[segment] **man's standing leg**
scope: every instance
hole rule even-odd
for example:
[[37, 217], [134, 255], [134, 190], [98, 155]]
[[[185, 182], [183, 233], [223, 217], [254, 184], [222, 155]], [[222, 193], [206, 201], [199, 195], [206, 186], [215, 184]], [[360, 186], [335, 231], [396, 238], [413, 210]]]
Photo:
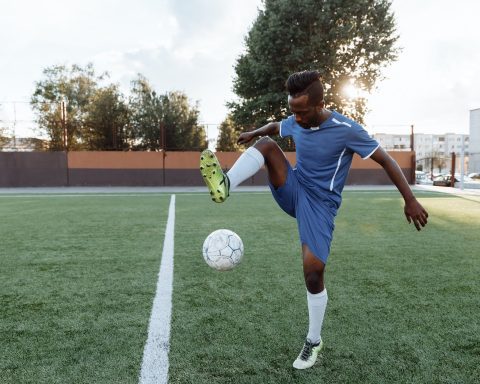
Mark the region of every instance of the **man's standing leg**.
[[324, 286], [324, 272], [325, 264], [312, 253], [306, 244], [302, 245], [304, 275], [307, 292], [307, 300], [309, 316], [309, 328], [305, 343], [302, 350], [296, 360], [294, 361], [293, 366], [298, 369], [304, 369], [312, 367], [316, 361], [318, 354], [323, 347], [323, 343], [321, 337], [321, 330], [328, 299], [327, 292]]

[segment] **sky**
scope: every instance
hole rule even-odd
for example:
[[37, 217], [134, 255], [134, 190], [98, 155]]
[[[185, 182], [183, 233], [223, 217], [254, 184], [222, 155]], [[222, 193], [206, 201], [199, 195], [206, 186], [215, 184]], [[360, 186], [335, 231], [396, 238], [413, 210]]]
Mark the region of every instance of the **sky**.
[[[185, 92], [193, 103], [199, 101], [200, 122], [208, 125], [209, 137], [216, 137], [216, 127], [227, 115], [226, 102], [236, 99], [232, 91], [235, 61], [245, 49], [244, 40], [262, 5], [262, 0], [99, 0], [73, 1], [69, 0], [0, 0], [0, 127], [5, 126], [19, 137], [32, 134], [34, 116], [28, 104], [36, 82], [42, 80], [42, 69], [61, 64], [93, 64], [97, 74], [108, 70], [111, 82], [119, 83], [125, 94], [139, 72], [148, 79], [158, 93], [176, 90]], [[368, 99], [369, 112], [366, 118], [366, 129], [371, 133], [409, 133], [412, 123], [417, 133], [469, 133], [469, 110], [480, 108], [480, 18], [480, 0], [393, 0], [392, 9], [395, 14], [401, 51], [398, 61], [383, 69], [384, 76]]]

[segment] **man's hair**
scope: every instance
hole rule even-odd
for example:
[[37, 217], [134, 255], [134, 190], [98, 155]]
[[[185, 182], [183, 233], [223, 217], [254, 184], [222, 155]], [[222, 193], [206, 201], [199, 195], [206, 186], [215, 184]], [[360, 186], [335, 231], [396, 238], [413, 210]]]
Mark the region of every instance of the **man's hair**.
[[320, 72], [313, 70], [307, 71], [306, 69], [305, 71], [297, 72], [290, 75], [286, 82], [286, 87], [291, 97], [297, 97], [305, 95], [308, 95], [309, 105], [316, 105], [324, 99], [324, 92], [322, 83], [320, 79]]

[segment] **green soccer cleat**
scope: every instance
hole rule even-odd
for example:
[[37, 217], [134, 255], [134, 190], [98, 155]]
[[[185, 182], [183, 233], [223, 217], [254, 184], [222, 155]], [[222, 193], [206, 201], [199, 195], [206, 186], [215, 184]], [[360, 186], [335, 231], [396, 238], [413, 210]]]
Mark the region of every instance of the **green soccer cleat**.
[[201, 153], [200, 162], [200, 170], [204, 180], [210, 192], [211, 197], [214, 202], [221, 203], [225, 201], [229, 195], [229, 185], [230, 185], [228, 177], [222, 170], [218, 161], [214, 153], [207, 149]]
[[302, 350], [293, 364], [293, 367], [297, 369], [306, 369], [311, 367], [316, 363], [317, 357], [323, 346], [322, 340], [318, 343], [314, 344], [308, 339], [306, 339]]

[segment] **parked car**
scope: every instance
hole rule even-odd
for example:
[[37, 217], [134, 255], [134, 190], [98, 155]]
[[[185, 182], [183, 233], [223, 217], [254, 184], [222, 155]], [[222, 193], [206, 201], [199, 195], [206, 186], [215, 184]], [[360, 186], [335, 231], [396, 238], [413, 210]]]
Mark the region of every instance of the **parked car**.
[[[443, 175], [436, 177], [433, 181], [433, 185], [436, 186], [443, 186], [450, 187], [451, 185], [451, 180], [452, 176], [450, 175]], [[454, 182], [457, 182], [460, 181], [456, 178], [454, 178]]]
[[417, 184], [432, 184], [432, 182], [428, 177], [428, 176], [425, 172], [419, 171], [415, 171], [416, 183]]
[[471, 173], [467, 176], [470, 178], [474, 180], [480, 180], [480, 173]]
[[[463, 178], [463, 182], [466, 183], [473, 181], [473, 179], [466, 175], [464, 175]], [[460, 174], [456, 173], [455, 174], [455, 178], [459, 180], [460, 181], [462, 180], [462, 176]]]

